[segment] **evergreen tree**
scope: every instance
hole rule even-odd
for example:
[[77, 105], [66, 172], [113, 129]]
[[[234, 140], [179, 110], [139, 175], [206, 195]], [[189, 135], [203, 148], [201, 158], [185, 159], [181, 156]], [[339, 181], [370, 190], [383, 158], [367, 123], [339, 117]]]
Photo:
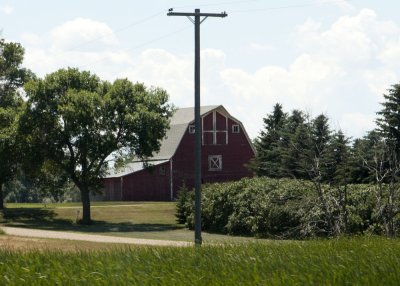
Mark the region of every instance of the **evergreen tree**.
[[379, 154], [383, 151], [382, 146], [382, 138], [379, 132], [374, 130], [369, 132], [363, 138], [359, 138], [355, 139], [351, 149], [350, 162], [350, 170], [351, 182], [357, 184], [372, 183], [376, 182], [376, 174], [370, 166], [375, 165], [378, 159], [383, 154]]
[[291, 114], [288, 118], [287, 123], [284, 128], [283, 133], [283, 137], [281, 149], [282, 162], [281, 169], [282, 169], [281, 173], [286, 177], [293, 178], [304, 179], [306, 176], [301, 168], [300, 164], [300, 150], [304, 150], [309, 143], [307, 140], [309, 139], [308, 133], [308, 129], [306, 123], [306, 118], [305, 114], [301, 111], [297, 110], [293, 110]]
[[334, 195], [336, 199], [333, 203], [336, 210], [334, 213], [335, 218], [334, 221], [335, 226], [334, 231], [338, 234], [344, 232], [348, 232], [348, 212], [347, 208], [348, 202], [348, 185], [351, 179], [350, 172], [350, 155], [349, 138], [346, 137], [340, 129], [339, 131], [333, 134], [329, 146], [329, 150], [326, 157], [327, 157], [325, 179], [336, 191]]
[[256, 140], [255, 142], [256, 154], [255, 160], [252, 162], [251, 167], [256, 174], [260, 176], [279, 177], [281, 176], [281, 162], [282, 160], [280, 152], [280, 148], [282, 141], [282, 133], [287, 120], [287, 114], [284, 112], [281, 104], [277, 103], [274, 107], [273, 112], [265, 118], [263, 119], [264, 123], [264, 129]]
[[397, 157], [399, 157], [400, 153], [400, 84], [396, 84], [388, 89], [388, 94], [384, 94], [385, 102], [380, 104], [384, 107], [381, 111], [377, 113], [379, 117], [376, 121], [380, 132], [385, 139], [388, 145], [392, 147]]
[[[381, 103], [383, 108], [380, 112], [376, 113], [380, 116], [377, 120], [378, 130], [383, 138], [383, 149], [384, 151], [382, 159], [383, 163], [377, 174], [386, 176], [381, 178], [384, 179], [388, 182], [387, 199], [385, 203], [381, 203], [379, 209], [378, 213], [382, 220], [386, 230], [387, 234], [393, 236], [397, 232], [394, 217], [400, 212], [398, 203], [399, 191], [397, 185], [399, 181], [400, 169], [400, 84], [395, 84], [388, 89], [388, 93], [384, 94], [385, 102]], [[380, 193], [382, 193], [382, 189], [380, 186]]]
[[325, 177], [327, 182], [334, 185], [347, 185], [351, 179], [349, 175], [350, 169], [350, 156], [349, 137], [348, 139], [340, 129], [339, 131], [334, 134], [329, 145], [329, 150], [327, 153], [326, 172]]

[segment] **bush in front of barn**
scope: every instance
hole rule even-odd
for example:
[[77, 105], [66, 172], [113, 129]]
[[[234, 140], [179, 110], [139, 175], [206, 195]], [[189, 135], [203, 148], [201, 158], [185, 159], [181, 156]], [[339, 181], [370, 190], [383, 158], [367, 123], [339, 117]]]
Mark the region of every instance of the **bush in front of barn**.
[[[241, 179], [235, 182], [207, 184], [202, 187], [202, 229], [207, 231], [235, 235], [274, 238], [301, 238], [321, 236], [333, 236], [345, 234], [384, 233], [383, 225], [380, 214], [380, 205], [376, 198], [376, 189], [374, 185], [348, 185], [345, 189], [324, 185], [324, 205], [316, 192], [313, 183], [309, 181], [286, 179], [274, 179], [263, 177]], [[177, 215], [180, 223], [184, 223], [190, 229], [194, 229], [194, 193], [186, 191], [185, 195], [179, 197], [177, 206]]]

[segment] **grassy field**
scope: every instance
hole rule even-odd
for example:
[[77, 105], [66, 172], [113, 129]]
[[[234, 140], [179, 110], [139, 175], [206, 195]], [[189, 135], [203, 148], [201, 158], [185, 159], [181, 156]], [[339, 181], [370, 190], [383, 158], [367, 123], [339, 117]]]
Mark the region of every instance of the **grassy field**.
[[31, 252], [0, 251], [0, 285], [7, 285], [398, 285], [400, 280], [400, 241], [381, 238], [358, 238], [356, 239], [324, 240], [319, 241], [252, 243], [234, 245], [181, 248], [157, 247], [126, 247], [107, 250], [69, 252], [29, 251]]
[[[4, 225], [41, 229], [80, 232], [96, 234], [120, 236], [138, 238], [173, 240], [188, 241], [193, 241], [194, 237], [193, 231], [187, 230], [183, 226], [176, 223], [175, 214], [175, 203], [171, 202], [94, 202], [91, 207], [92, 217], [94, 224], [86, 226], [75, 223], [81, 216], [82, 212], [80, 203], [48, 204], [6, 204]], [[228, 242], [255, 241], [251, 238], [226, 236], [217, 234], [203, 233], [203, 239], [205, 243]]]
[[[0, 235], [0, 285], [399, 285], [400, 277], [400, 240], [375, 237], [344, 238], [327, 240], [286, 241], [257, 240], [248, 238], [234, 237], [204, 233], [205, 247], [155, 247], [133, 246], [49, 239], [38, 239]], [[14, 226], [145, 238], [170, 239], [193, 241], [193, 232], [175, 223], [175, 203], [93, 203], [92, 212], [95, 225], [83, 226], [76, 223], [76, 219], [80, 217], [80, 204], [8, 204], [4, 216], [4, 224]], [[214, 244], [206, 242], [219, 242]]]

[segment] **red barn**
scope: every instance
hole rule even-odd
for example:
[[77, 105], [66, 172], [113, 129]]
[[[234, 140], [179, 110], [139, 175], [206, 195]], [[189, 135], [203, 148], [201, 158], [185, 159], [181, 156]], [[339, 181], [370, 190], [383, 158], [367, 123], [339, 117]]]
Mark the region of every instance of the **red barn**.
[[[160, 151], [150, 158], [146, 168], [141, 161], [134, 162], [126, 166], [123, 171], [113, 171], [104, 179], [105, 189], [103, 200], [119, 200], [140, 201], [144, 200], [161, 201], [168, 201], [176, 198], [179, 188], [184, 184], [191, 189], [194, 185], [194, 148], [195, 144], [194, 133], [194, 108], [182, 108], [177, 110], [171, 119], [170, 127], [161, 145]], [[223, 106], [205, 106], [201, 108], [202, 134], [202, 147], [201, 151], [202, 161], [202, 183], [238, 180], [253, 175], [244, 165], [255, 155], [254, 148], [241, 122], [230, 115]]]

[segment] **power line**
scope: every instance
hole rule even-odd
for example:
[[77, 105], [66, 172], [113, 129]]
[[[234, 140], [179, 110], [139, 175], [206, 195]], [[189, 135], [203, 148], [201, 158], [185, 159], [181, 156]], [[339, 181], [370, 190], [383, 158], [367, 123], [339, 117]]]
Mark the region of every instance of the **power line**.
[[135, 46], [127, 49], [124, 51], [128, 51], [137, 49], [152, 43], [168, 37], [172, 36], [190, 28], [189, 26], [185, 26], [185, 27], [174, 31], [170, 33], [165, 34], [158, 37], [150, 40], [141, 44]]
[[[190, 28], [190, 26], [186, 26], [184, 27], [174, 31], [160, 36], [152, 39], [148, 41], [141, 43], [143, 44], [136, 45], [132, 47], [124, 49], [120, 51], [121, 53], [130, 51], [135, 50], [148, 45], [152, 43], [156, 42], [168, 37], [174, 36], [174, 35], [179, 33]], [[95, 65], [93, 64], [99, 63], [105, 60], [105, 58], [103, 58], [96, 61], [90, 63], [90, 65]], [[65, 54], [72, 51], [70, 50], [62, 52], [62, 54]], [[79, 67], [89, 67], [87, 63], [86, 65], [82, 65]]]
[[238, 13], [255, 12], [270, 11], [275, 10], [279, 10], [295, 8], [302, 8], [315, 6], [319, 6], [327, 4], [342, 3], [346, 3], [352, 1], [350, 0], [332, 0], [334, 1], [315, 2], [302, 4], [292, 5], [282, 6], [263, 8], [252, 9], [242, 10], [234, 10], [230, 12], [233, 13]]
[[[134, 26], [141, 24], [150, 20], [160, 15], [165, 12], [165, 10], [161, 10], [161, 11], [146, 17], [140, 20], [127, 25], [127, 26], [122, 27], [115, 30], [113, 33], [116, 34], [120, 32], [128, 29]], [[81, 43], [67, 50], [71, 51], [74, 50], [75, 50], [81, 47], [98, 41], [112, 34], [107, 34], [109, 35], [103, 35], [98, 37]]]
[[[168, 37], [170, 37], [183, 31], [189, 29], [189, 25], [169, 33], [164, 34], [155, 38], [154, 38], [135, 46], [120, 50], [121, 53], [138, 49]], [[120, 28], [114, 31], [114, 33], [118, 33], [125, 30], [148, 21], [162, 14], [164, 14], [167, 9], [163, 9], [158, 12], [130, 24]], [[90, 44], [102, 39], [109, 35], [105, 35], [98, 37], [85, 42], [79, 44], [73, 47], [61, 52], [54, 54], [60, 56], [67, 53], [75, 51], [80, 47]], [[98, 60], [91, 63], [91, 65], [102, 62], [106, 59], [104, 58]], [[81, 65], [80, 68], [89, 67], [88, 65]]]
[[[327, 0], [327, 1], [320, 2], [314, 1], [310, 3], [297, 4], [273, 7], [262, 8], [258, 9], [252, 9], [234, 10], [229, 12], [253, 12], [273, 10], [278, 10], [294, 8], [300, 8], [314, 6], [318, 6], [326, 4], [337, 3], [344, 3], [352, 1], [353, 0], [335, 0], [331, 1]], [[238, 0], [236, 1], [231, 1], [217, 2], [202, 4], [197, 3], [196, 6], [205, 7], [215, 7], [223, 5], [231, 5], [231, 4], [235, 5], [240, 4], [260, 2], [262, 0]], [[172, 6], [172, 7], [177, 9], [194, 7], [193, 6], [195, 5], [186, 5], [182, 6]]]
[[[235, 4], [240, 4], [254, 2], [258, 2], [262, 0], [239, 0], [237, 1], [232, 1], [220, 2], [216, 3], [214, 2], [211, 4], [201, 4], [197, 3], [196, 6], [207, 7], [212, 7], [224, 5]], [[173, 6], [174, 8], [179, 9], [189, 8], [195, 6], [193, 5], [186, 5], [184, 6]]]

